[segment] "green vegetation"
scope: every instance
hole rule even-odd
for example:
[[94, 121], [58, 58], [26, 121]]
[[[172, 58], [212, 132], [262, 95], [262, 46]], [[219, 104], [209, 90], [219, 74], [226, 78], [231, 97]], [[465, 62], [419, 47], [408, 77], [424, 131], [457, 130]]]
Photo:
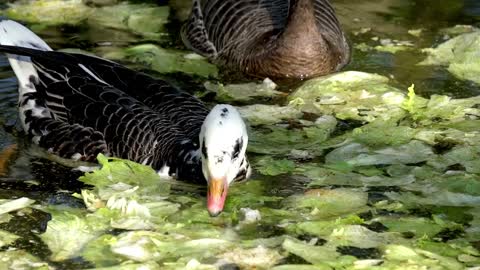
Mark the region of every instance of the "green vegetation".
[[[179, 49], [164, 48], [171, 11], [168, 7], [122, 2], [112, 6], [95, 7], [76, 1], [19, 1], [2, 12], [11, 18], [21, 20], [38, 29], [63, 26], [93, 29], [88, 35], [113, 36], [107, 43], [91, 49], [91, 53], [162, 75], [185, 75], [201, 81], [195, 94], [210, 101], [236, 104], [249, 126], [249, 155], [254, 171], [253, 179], [231, 186], [224, 213], [213, 219], [205, 208], [204, 188], [161, 178], [149, 167], [124, 160], [98, 155], [100, 168], [79, 178], [85, 185], [82, 190], [72, 196], [81, 201], [86, 207], [46, 204], [23, 197], [0, 201], [0, 269], [55, 269], [56, 265], [81, 260], [94, 269], [215, 269], [224, 264], [234, 264], [244, 269], [306, 270], [343, 269], [463, 269], [480, 266], [480, 107], [480, 96], [456, 99], [446, 95], [421, 96], [422, 85], [407, 87], [411, 82], [398, 82], [394, 77], [358, 71], [346, 71], [306, 81], [288, 93], [268, 79], [261, 82], [229, 83], [223, 80], [217, 67], [198, 55]], [[442, 30], [441, 35], [457, 36], [433, 49], [426, 49], [427, 59], [420, 64], [443, 66], [457, 78], [479, 83], [480, 35], [477, 28], [465, 26]], [[43, 257], [25, 248], [24, 235], [13, 231], [10, 224], [19, 217], [35, 216], [34, 211], [50, 214], [51, 218], [44, 229], [29, 231], [47, 251]], [[418, 44], [376, 37], [374, 47], [367, 40], [356, 46], [357, 50], [397, 56], [417, 50]], [[421, 28], [403, 32], [408, 38], [421, 39], [429, 30]], [[357, 35], [367, 35], [372, 29], [362, 29]]]

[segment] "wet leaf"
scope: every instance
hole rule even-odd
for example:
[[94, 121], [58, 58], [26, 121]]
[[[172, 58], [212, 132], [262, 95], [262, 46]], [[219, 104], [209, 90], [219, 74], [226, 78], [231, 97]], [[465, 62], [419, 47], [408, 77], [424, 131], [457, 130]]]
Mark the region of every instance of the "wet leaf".
[[79, 256], [80, 251], [84, 248], [85, 245], [97, 237], [106, 229], [106, 225], [99, 222], [90, 223], [85, 217], [80, 214], [73, 214], [67, 211], [60, 211], [52, 214], [52, 220], [48, 222], [46, 231], [39, 236], [48, 247], [53, 254], [49, 257], [53, 261], [61, 261]]
[[401, 126], [397, 125], [394, 121], [389, 121], [377, 120], [358, 128], [354, 129], [351, 135], [354, 141], [368, 146], [374, 148], [385, 146], [395, 146], [405, 144], [409, 142], [413, 139], [416, 131], [408, 126]]
[[413, 234], [416, 238], [420, 238], [424, 236], [432, 237], [436, 235], [443, 230], [447, 228], [457, 228], [462, 226], [455, 224], [440, 224], [431, 219], [416, 217], [390, 217], [384, 216], [374, 219], [374, 220], [381, 223], [388, 228], [390, 232], [397, 232], [404, 233], [408, 232]]
[[242, 249], [238, 248], [227, 252], [220, 255], [219, 257], [225, 260], [230, 263], [233, 263], [245, 269], [253, 269], [257, 268], [264, 269], [268, 269], [275, 265], [283, 258], [277, 250], [271, 249], [266, 248], [262, 246], [258, 246], [258, 247], [250, 249]]
[[295, 164], [293, 161], [285, 159], [277, 160], [269, 156], [267, 156], [259, 159], [255, 161], [255, 169], [259, 172], [264, 175], [276, 176], [277, 175], [284, 174], [292, 172], [295, 168]]
[[291, 264], [288, 264], [284, 265], [276, 266], [270, 269], [275, 270], [328, 270], [332, 269], [331, 267], [327, 266], [309, 265]]
[[390, 233], [379, 233], [372, 231], [365, 227], [360, 225], [345, 225], [334, 229], [327, 239], [329, 241], [329, 245], [342, 246], [349, 246], [361, 248], [376, 248], [385, 246], [392, 243], [400, 243], [404, 241], [401, 235], [397, 234], [397, 235]]
[[226, 240], [209, 238], [189, 240], [148, 231], [138, 231], [134, 232], [127, 232], [119, 235], [117, 240], [111, 247], [112, 252], [119, 255], [134, 261], [145, 262], [153, 259], [155, 260], [176, 259], [174, 258], [194, 259], [208, 258], [225, 251], [232, 247], [233, 243]]
[[345, 225], [352, 225], [363, 224], [364, 220], [363, 220], [357, 216], [353, 215], [343, 218], [339, 218], [328, 220], [310, 221], [300, 222], [291, 227], [290, 229], [295, 231], [298, 234], [305, 234], [317, 236], [321, 238], [326, 238], [337, 228], [343, 227]]
[[293, 107], [289, 106], [267, 105], [259, 104], [255, 104], [246, 106], [238, 107], [238, 109], [243, 118], [252, 126], [262, 125], [266, 125], [279, 123], [285, 120], [292, 119], [297, 119], [301, 117], [302, 113], [297, 109]]
[[[391, 175], [389, 176], [383, 174], [387, 172], [377, 169], [368, 171], [358, 168], [358, 172], [349, 171], [352, 169], [347, 163], [347, 171], [342, 171], [337, 168], [339, 167], [326, 167], [320, 164], [305, 164], [296, 169], [296, 172], [306, 176], [307, 177], [312, 180], [309, 184], [310, 187], [321, 186], [335, 185], [364, 187], [373, 186], [403, 186], [414, 182], [415, 178], [411, 170], [406, 171], [399, 175]], [[370, 176], [368, 173], [375, 173]]]
[[339, 257], [341, 255], [336, 252], [334, 248], [319, 246], [314, 246], [302, 243], [301, 242], [289, 239], [286, 239], [282, 246], [285, 250], [300, 257], [313, 264], [326, 265], [325, 262], [332, 261]]
[[15, 20], [19, 20], [37, 24], [52, 25], [60, 25], [64, 24], [75, 25], [79, 24], [86, 20], [93, 10], [93, 9], [83, 4], [81, 0], [36, 0], [34, 1], [18, 1], [9, 5], [9, 7], [5, 12], [8, 17]]
[[352, 143], [338, 148], [329, 153], [326, 157], [326, 164], [333, 164], [345, 162], [351, 166], [386, 165], [393, 164], [413, 164], [426, 161], [430, 158], [435, 157], [431, 147], [417, 140], [413, 140], [408, 143], [403, 145], [377, 149], [373, 149], [358, 143]]
[[0, 261], [0, 269], [23, 269], [46, 270], [51, 270], [56, 269], [52, 266], [49, 266], [46, 262], [42, 262], [41, 260], [27, 252], [23, 250], [9, 250], [0, 252], [0, 258], [2, 258]]
[[370, 122], [378, 118], [386, 120], [401, 117], [404, 113], [400, 106], [406, 97], [397, 89], [388, 85], [389, 79], [379, 75], [353, 71], [347, 71], [307, 81], [289, 97], [290, 102], [302, 111], [312, 113], [323, 115], [323, 114], [334, 115], [340, 119], [350, 119]]
[[152, 39], [159, 39], [166, 34], [166, 30], [164, 26], [168, 21], [169, 11], [169, 7], [165, 6], [162, 7], [154, 5], [144, 4], [137, 4], [121, 3], [116, 5], [103, 7], [94, 9], [94, 10], [87, 20], [91, 28], [109, 28], [121, 30], [127, 30], [137, 34], [139, 34]]
[[433, 253], [424, 250], [411, 248], [406, 246], [398, 245], [388, 245], [385, 250], [385, 258], [387, 259], [387, 263], [383, 265], [386, 267], [398, 267], [395, 269], [401, 269], [404, 267], [436, 267], [439, 269], [463, 269], [463, 266], [453, 258], [449, 258]]
[[35, 201], [25, 197], [20, 198], [12, 200], [0, 200], [0, 215], [8, 213], [14, 211], [16, 211], [29, 206], [33, 204]]
[[335, 217], [344, 214], [353, 213], [366, 210], [366, 206], [368, 197], [367, 193], [366, 193], [360, 189], [336, 188], [338, 189], [315, 189], [307, 191], [304, 195], [295, 195], [288, 198], [284, 201], [285, 207], [302, 211], [308, 211], [312, 217]]
[[424, 61], [419, 64], [424, 65], [442, 65], [447, 66], [448, 71], [460, 79], [470, 80], [480, 84], [480, 80], [477, 75], [480, 71], [480, 66], [477, 60], [479, 56], [480, 46], [480, 31], [475, 31], [473, 32], [460, 35], [441, 44], [436, 48], [423, 50], [429, 54], [429, 55]]
[[81, 253], [82, 257], [89, 261], [93, 263], [98, 267], [109, 266], [118, 264], [122, 262], [122, 259], [117, 256], [111, 251], [110, 246], [117, 241], [117, 237], [109, 234], [105, 234], [87, 243], [85, 247], [83, 248]]
[[225, 85], [221, 83], [216, 83], [206, 82], [204, 85], [208, 91], [216, 93], [216, 100], [220, 102], [247, 102], [252, 100], [256, 98], [271, 98], [277, 96], [283, 96], [284, 94], [276, 90], [277, 85], [268, 78], [261, 83], [229, 84]]
[[248, 207], [255, 209], [262, 206], [266, 203], [271, 202], [277, 202], [281, 200], [281, 197], [274, 196], [270, 196], [264, 193], [268, 190], [266, 185], [263, 181], [255, 180], [251, 180], [244, 183], [232, 186], [229, 191], [229, 197], [224, 208], [228, 211], [238, 211], [242, 208]]
[[143, 44], [123, 49], [125, 48], [111, 48], [110, 51], [103, 51], [101, 56], [116, 61], [129, 62], [139, 64], [144, 68], [146, 67], [161, 73], [169, 73], [182, 72], [187, 74], [200, 76], [203, 77], [216, 77], [218, 72], [216, 66], [207, 62], [207, 60], [202, 57], [191, 57], [193, 54], [171, 49], [166, 49], [153, 44]]
[[321, 117], [314, 123], [309, 126], [304, 127], [300, 129], [289, 129], [283, 126], [270, 126], [257, 130], [253, 130], [250, 134], [248, 151], [256, 153], [277, 155], [281, 154], [285, 155], [290, 153], [294, 150], [307, 150], [307, 155], [319, 155], [323, 153], [323, 149], [328, 147], [322, 145], [330, 136], [335, 129], [337, 122], [334, 118], [328, 117]]
[[[119, 158], [108, 158], [100, 154], [97, 159], [101, 166], [101, 169], [90, 173], [87, 173], [79, 179], [86, 184], [92, 185], [99, 189], [113, 184], [122, 183], [132, 186], [138, 185], [147, 186], [162, 185], [165, 190], [163, 194], [168, 194], [169, 190], [169, 185], [164, 182], [161, 182], [158, 175], [151, 167], [139, 164], [131, 161], [118, 159]], [[128, 186], [118, 186], [118, 189], [123, 190]]]
[[6, 231], [2, 230], [0, 230], [0, 248], [11, 244], [19, 238], [20, 237], [16, 235]]
[[92, 269], [89, 270], [136, 270], [140, 269], [145, 270], [155, 270], [160, 269], [160, 267], [157, 263], [150, 261], [151, 262], [141, 263], [132, 263], [117, 265], [109, 267], [103, 267]]
[[434, 193], [427, 193], [423, 195], [416, 195], [412, 193], [408, 192], [400, 193], [395, 192], [391, 192], [385, 193], [389, 198], [400, 201], [405, 204], [413, 206], [427, 205], [448, 206], [454, 206], [458, 207], [469, 206], [473, 207], [477, 206], [480, 202], [480, 196], [474, 196], [466, 194], [452, 192], [446, 191], [439, 191]]

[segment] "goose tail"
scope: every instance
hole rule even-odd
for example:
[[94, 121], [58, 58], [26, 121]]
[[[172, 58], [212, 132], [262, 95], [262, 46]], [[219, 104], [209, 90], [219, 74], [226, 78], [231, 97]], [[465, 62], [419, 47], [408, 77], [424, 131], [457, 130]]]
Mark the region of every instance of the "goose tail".
[[[52, 49], [39, 37], [31, 31], [22, 25], [14, 21], [5, 19], [0, 21], [0, 45], [12, 46], [29, 48], [39, 50], [48, 51]], [[37, 73], [31, 62], [30, 57], [12, 54], [7, 54], [10, 64], [18, 79], [20, 88], [30, 88], [25, 86], [30, 84], [31, 77], [38, 78]]]
[[[29, 126], [26, 122], [26, 112], [30, 111], [34, 116], [41, 117], [50, 117], [50, 115], [45, 107], [38, 104], [38, 100], [34, 97], [38, 96], [34, 85], [39, 81], [39, 77], [30, 57], [23, 55], [19, 55], [7, 52], [6, 55], [15, 74], [18, 80], [19, 88], [19, 101], [20, 119], [25, 130], [29, 131]], [[51, 48], [38, 36], [24, 26], [14, 21], [0, 18], [0, 46], [10, 46], [21, 47], [45, 51], [51, 51]]]

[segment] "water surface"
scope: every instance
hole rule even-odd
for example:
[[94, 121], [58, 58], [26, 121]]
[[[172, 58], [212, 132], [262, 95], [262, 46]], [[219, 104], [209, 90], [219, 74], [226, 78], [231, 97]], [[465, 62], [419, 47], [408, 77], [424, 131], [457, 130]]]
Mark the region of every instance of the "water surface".
[[[442, 67], [427, 67], [415, 65], [426, 57], [419, 52], [420, 48], [434, 47], [449, 38], [439, 30], [461, 24], [480, 26], [480, 1], [472, 0], [447, 0], [443, 1], [429, 0], [335, 0], [334, 4], [341, 22], [353, 45], [353, 58], [345, 70], [355, 70], [381, 74], [393, 78], [393, 84], [406, 91], [407, 87], [414, 83], [418, 94], [428, 97], [433, 94], [443, 94], [458, 98], [476, 96], [480, 94], [480, 87], [472, 82], [458, 80]], [[73, 192], [78, 192], [82, 185], [75, 180], [81, 173], [71, 173], [70, 169], [43, 158], [40, 150], [34, 148], [26, 141], [17, 121], [17, 87], [16, 80], [4, 56], [0, 54], [0, 122], [2, 126], [0, 130], [0, 149], [5, 149], [12, 145], [17, 145], [18, 153], [11, 158], [9, 170], [0, 177], [0, 198], [14, 198], [24, 196], [49, 204], [63, 204], [73, 206], [81, 206], [80, 202], [69, 195]], [[91, 28], [84, 26], [52, 26], [38, 30], [39, 35], [55, 49], [76, 48], [89, 51], [100, 50], [104, 47], [112, 46], [125, 47], [139, 43], [134, 35], [113, 29]], [[44, 259], [49, 255], [47, 249], [32, 231], [43, 231], [50, 216], [40, 211], [33, 211], [30, 216], [18, 217], [6, 224], [0, 224], [0, 228], [26, 237], [17, 245]], [[147, 40], [165, 47], [184, 49], [178, 36], [181, 21], [188, 13], [188, 1], [170, 1], [173, 9], [170, 22], [167, 26], [168, 35], [160, 40]], [[306, 180], [300, 177], [282, 176], [269, 179], [269, 195], [284, 196], [303, 192]], [[374, 50], [362, 51], [354, 46], [362, 42], [375, 47], [381, 39], [388, 39], [409, 42], [413, 49], [393, 54]], [[183, 74], [171, 74], [166, 77], [189, 91], [201, 88], [203, 79]], [[86, 261], [75, 260], [56, 265], [60, 268], [79, 269], [92, 266]], [[369, 193], [371, 202], [385, 197], [382, 194], [386, 189], [373, 190]], [[422, 29], [422, 34], [417, 38], [407, 31]], [[262, 233], [269, 236], [271, 228], [266, 227]], [[166, 1], [157, 1], [162, 5], [167, 5]], [[225, 78], [234, 81], [238, 78]], [[290, 85], [283, 88], [289, 91]], [[290, 262], [296, 262], [294, 257]]]

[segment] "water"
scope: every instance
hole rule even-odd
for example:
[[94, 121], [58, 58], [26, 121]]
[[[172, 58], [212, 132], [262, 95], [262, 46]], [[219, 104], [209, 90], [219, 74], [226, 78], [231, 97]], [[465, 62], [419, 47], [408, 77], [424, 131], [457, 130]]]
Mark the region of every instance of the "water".
[[[415, 65], [425, 57], [416, 48], [432, 47], [445, 40], [444, 35], [439, 33], [439, 29], [460, 24], [480, 26], [480, 1], [472, 0], [355, 0], [335, 0], [334, 4], [344, 28], [353, 44], [364, 42], [370, 45], [378, 44], [371, 38], [392, 39], [412, 42], [414, 50], [393, 54], [375, 51], [363, 52], [354, 48], [352, 61], [345, 69], [356, 70], [382, 74], [394, 79], [394, 84], [404, 90], [414, 82], [417, 92], [421, 95], [444, 94], [456, 97], [467, 97], [480, 95], [480, 87], [470, 82], [457, 80], [442, 67], [424, 67]], [[77, 180], [79, 173], [72, 174], [70, 169], [40, 157], [37, 150], [32, 148], [18, 127], [16, 110], [17, 96], [17, 88], [16, 81], [5, 57], [0, 55], [0, 142], [0, 149], [5, 149], [14, 144], [18, 146], [18, 152], [10, 162], [9, 170], [0, 178], [0, 198], [13, 198], [26, 196], [46, 204], [64, 204], [73, 206], [82, 204], [70, 196], [70, 192], [78, 192], [82, 185]], [[76, 48], [91, 50], [105, 44], [117, 46], [127, 46], [136, 43], [134, 35], [110, 29], [90, 29], [86, 27], [70, 27], [62, 26], [44, 28], [37, 32], [55, 49]], [[16, 217], [8, 223], [0, 224], [0, 228], [20, 235], [25, 238], [17, 245], [42, 258], [49, 256], [46, 248], [33, 231], [43, 231], [50, 216], [39, 211], [33, 211], [29, 216]], [[189, 11], [184, 8], [189, 1], [174, 1], [171, 6], [175, 8], [168, 28], [169, 36], [161, 40], [151, 40], [165, 47], [183, 48], [178, 36], [179, 22]], [[297, 178], [281, 177], [270, 188], [270, 195], [285, 196], [302, 191], [305, 186], [304, 179]], [[182, 75], [168, 77], [191, 92], [201, 84], [197, 78]], [[68, 261], [61, 264], [54, 264], [60, 268], [70, 268], [75, 269], [92, 266], [86, 262], [80, 261]], [[377, 250], [354, 250], [344, 249], [345, 254], [365, 252], [364, 258], [370, 258], [371, 253], [376, 254]], [[408, 30], [423, 29], [422, 35], [418, 38], [408, 34]], [[371, 200], [376, 200], [374, 196], [381, 196], [382, 192], [373, 189], [370, 194]], [[365, 34], [354, 35], [361, 28], [372, 28]], [[159, 4], [167, 4], [164, 0]]]

